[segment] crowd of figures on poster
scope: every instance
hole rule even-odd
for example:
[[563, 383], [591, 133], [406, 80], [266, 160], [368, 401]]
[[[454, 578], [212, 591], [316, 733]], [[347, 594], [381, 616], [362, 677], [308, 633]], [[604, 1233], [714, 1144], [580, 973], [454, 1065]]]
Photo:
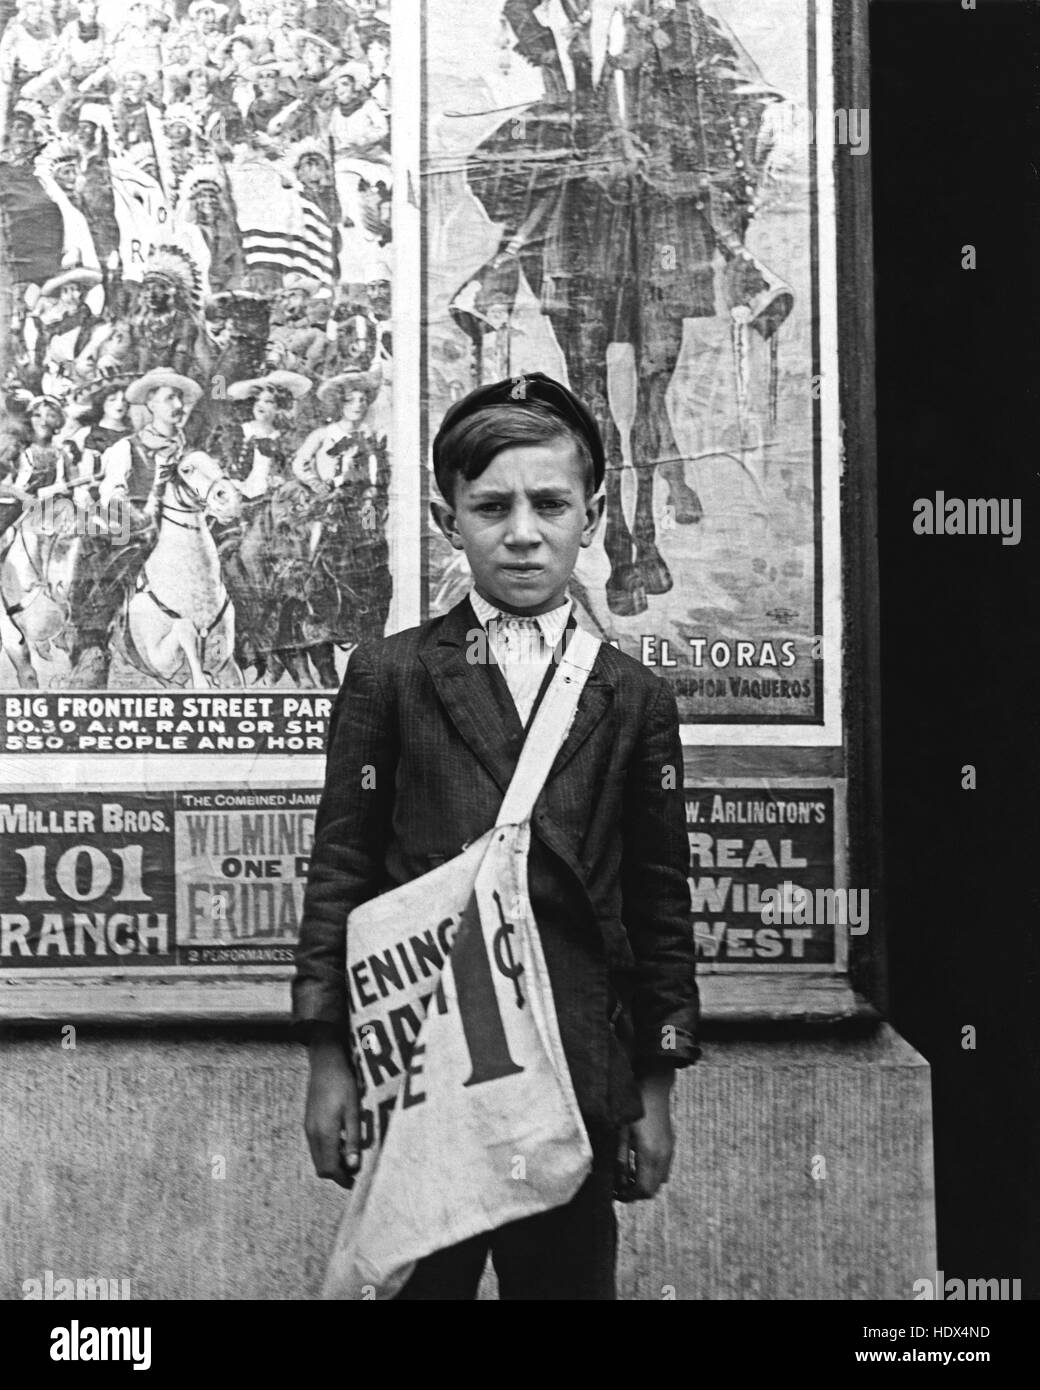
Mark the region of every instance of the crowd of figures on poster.
[[[571, 590], [582, 622], [672, 684], [688, 742], [755, 745], [766, 774], [687, 786], [694, 928], [705, 969], [843, 970], [844, 940], [829, 923], [763, 927], [761, 897], [791, 881], [815, 889], [841, 880], [846, 829], [841, 781], [766, 767], [773, 744], [841, 745], [836, 310], [832, 149], [806, 136], [805, 116], [831, 97], [829, 0], [393, 0], [139, 0], [0, 0], [0, 747], [19, 769], [0, 800], [0, 963], [5, 967], [290, 967], [332, 697], [356, 643], [450, 609], [470, 586], [465, 562], [432, 525], [429, 461], [400, 440], [430, 441], [450, 403], [480, 384], [540, 369], [572, 386], [597, 413], [607, 448], [605, 524], [580, 559]], [[46, 791], [31, 781], [40, 757], [56, 770]]]
[[0, 36], [0, 87], [4, 122], [0, 206], [4, 227], [2, 344], [4, 415], [0, 454], [4, 683], [63, 689], [274, 684], [329, 688], [339, 683], [334, 650], [383, 633], [391, 597], [386, 536], [390, 474], [391, 283], [390, 16], [373, 3], [162, 3], [20, 0]]
[[[407, 303], [392, 305], [391, 14], [370, 1], [115, 4], [112, 0], [18, 0], [0, 34], [3, 422], [0, 437], [0, 683], [61, 691], [211, 687], [336, 688], [352, 645], [385, 632], [395, 591], [407, 616], [441, 612], [466, 590], [465, 562], [432, 531], [396, 553], [388, 529], [418, 537], [429, 520], [403, 516], [401, 470], [424, 470], [424, 460], [392, 456], [392, 412], [417, 411], [427, 439], [454, 398], [481, 382], [539, 367], [569, 382], [597, 412], [607, 441], [606, 518], [594, 548], [582, 555], [573, 591], [588, 623], [672, 681], [684, 723], [821, 724], [825, 665], [837, 656], [836, 633], [823, 639], [826, 440], [819, 408], [836, 375], [820, 340], [821, 311], [834, 287], [822, 282], [822, 194], [830, 174], [797, 118], [818, 100], [814, 16], [742, 0], [445, 1], [408, 7], [416, 83], [396, 99], [421, 106], [422, 170], [406, 197], [421, 209], [424, 250]], [[398, 331], [421, 336], [424, 368], [391, 402], [392, 308]]]

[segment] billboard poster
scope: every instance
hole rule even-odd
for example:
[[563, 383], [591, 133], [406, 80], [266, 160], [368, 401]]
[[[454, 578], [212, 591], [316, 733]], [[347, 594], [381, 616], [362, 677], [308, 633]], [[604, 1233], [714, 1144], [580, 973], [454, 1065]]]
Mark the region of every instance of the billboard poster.
[[[390, 15], [382, 6], [212, 5], [173, 0], [156, 6], [42, 1], [4, 7], [0, 49], [0, 383], [0, 689], [39, 692], [4, 718], [0, 746], [21, 753], [314, 752], [314, 744], [292, 742], [291, 712], [280, 693], [258, 702], [239, 693], [336, 689], [353, 645], [385, 633], [395, 589], [390, 566], [393, 256]], [[141, 700], [69, 708], [64, 693], [166, 692], [172, 716]], [[215, 714], [183, 692], [238, 691]]]
[[[572, 591], [584, 622], [671, 681], [691, 742], [839, 742], [838, 497], [832, 159], [834, 129], [849, 131], [831, 97], [829, 8], [774, 0], [645, 0], [577, 5], [561, 0], [427, 0], [424, 196], [426, 412], [431, 434], [451, 401], [478, 384], [541, 369], [567, 382], [596, 412], [607, 444], [606, 517], [593, 547], [581, 552]], [[450, 605], [469, 582], [464, 557], [430, 535], [427, 597], [434, 613]]]
[[240, 755], [269, 753], [321, 755], [333, 696], [312, 692], [287, 693], [198, 692], [178, 698], [171, 694], [118, 693], [6, 693], [0, 694], [0, 744], [8, 753], [93, 754], [127, 753], [150, 756], [177, 753]]
[[294, 788], [243, 792], [226, 789], [155, 792], [6, 793], [0, 801], [0, 971], [102, 971], [189, 967], [200, 972], [246, 966], [291, 968], [319, 790]]
[[[225, 973], [251, 967], [266, 975], [290, 972], [320, 790], [313, 786], [248, 789], [212, 787], [200, 790], [7, 791], [0, 799], [0, 977], [39, 973]], [[690, 859], [691, 925], [698, 947], [698, 971], [705, 976], [760, 970], [835, 975], [847, 966], [847, 930], [869, 927], [869, 907], [853, 897], [843, 919], [831, 891], [845, 888], [842, 834], [843, 786], [792, 781], [772, 785], [723, 783], [686, 789], [686, 806]]]
[[843, 971], [847, 961], [847, 927], [858, 931], [864, 899], [847, 897], [837, 799], [843, 794], [840, 786], [796, 783], [729, 784], [686, 790], [692, 920], [700, 974], [753, 970]]
[[[840, 742], [839, 449], [833, 175], [836, 136], [862, 154], [869, 134], [834, 104], [829, 0], [797, 7], [784, 0], [596, 0], [583, 8], [554, 0], [399, 0], [398, 6], [247, 6], [240, 14], [177, 0], [124, 17], [114, 0], [73, 7], [42, 2], [9, 16], [0, 38], [4, 248], [0, 271], [0, 689], [39, 690], [17, 751], [140, 752], [56, 737], [57, 692], [336, 689], [354, 644], [447, 609], [469, 584], [464, 561], [432, 529], [417, 459], [450, 402], [478, 383], [535, 367], [566, 379], [597, 411], [608, 446], [605, 524], [580, 561], [572, 590], [585, 622], [672, 682], [690, 743]], [[406, 228], [421, 213], [421, 243]], [[261, 737], [254, 752], [284, 752]]]
[[[607, 441], [606, 516], [571, 585], [581, 622], [671, 683], [683, 723], [693, 834], [713, 834], [710, 789], [697, 789], [696, 746], [714, 745], [711, 778], [740, 766], [777, 787], [800, 747], [841, 761], [840, 453], [834, 178], [838, 114], [832, 76], [831, 0], [353, 0], [349, 3], [19, 0], [0, 11], [0, 984], [39, 979], [39, 1015], [71, 1007], [45, 981], [140, 980], [122, 996], [130, 1018], [173, 1007], [166, 979], [211, 992], [213, 1013], [282, 1018], [332, 701], [356, 646], [444, 613], [468, 590], [469, 573], [432, 524], [429, 444], [448, 404], [480, 383], [538, 369], [569, 383], [595, 410]], [[842, 934], [744, 938], [754, 893], [802, 858], [810, 885], [840, 883], [845, 805], [837, 782], [820, 792], [825, 818], [782, 836], [764, 820], [753, 832], [777, 858], [735, 868], [690, 860], [703, 971], [710, 975], [844, 970]], [[115, 989], [90, 996], [118, 1016]]]

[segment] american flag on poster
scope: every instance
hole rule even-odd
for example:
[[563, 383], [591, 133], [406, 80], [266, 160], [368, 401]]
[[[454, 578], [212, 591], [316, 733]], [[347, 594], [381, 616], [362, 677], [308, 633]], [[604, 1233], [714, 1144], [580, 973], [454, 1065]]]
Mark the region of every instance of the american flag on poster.
[[279, 172], [269, 165], [250, 164], [238, 168], [228, 167], [246, 264], [251, 268], [262, 267], [305, 273], [330, 286], [337, 281], [337, 262], [333, 227], [323, 207], [293, 187], [286, 187]]

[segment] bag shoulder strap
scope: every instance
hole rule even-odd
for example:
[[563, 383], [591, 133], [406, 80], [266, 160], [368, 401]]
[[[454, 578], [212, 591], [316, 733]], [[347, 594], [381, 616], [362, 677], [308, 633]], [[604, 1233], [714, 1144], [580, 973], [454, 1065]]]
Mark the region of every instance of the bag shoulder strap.
[[578, 625], [572, 636], [526, 736], [514, 773], [506, 792], [495, 825], [518, 824], [529, 818], [565, 736], [601, 644], [599, 638]]

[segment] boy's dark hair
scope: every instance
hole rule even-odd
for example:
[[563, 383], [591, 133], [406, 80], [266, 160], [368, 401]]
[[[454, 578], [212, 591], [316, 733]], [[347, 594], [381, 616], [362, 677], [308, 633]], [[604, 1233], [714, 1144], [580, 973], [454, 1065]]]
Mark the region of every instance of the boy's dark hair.
[[583, 469], [585, 497], [590, 498], [596, 490], [594, 463], [588, 443], [583, 435], [557, 413], [534, 402], [528, 402], [521, 406], [501, 405], [490, 406], [465, 417], [442, 437], [439, 448], [440, 464], [436, 471], [438, 487], [449, 505], [454, 506], [456, 475], [470, 483], [482, 474], [497, 455], [507, 449], [565, 441], [573, 443]]

